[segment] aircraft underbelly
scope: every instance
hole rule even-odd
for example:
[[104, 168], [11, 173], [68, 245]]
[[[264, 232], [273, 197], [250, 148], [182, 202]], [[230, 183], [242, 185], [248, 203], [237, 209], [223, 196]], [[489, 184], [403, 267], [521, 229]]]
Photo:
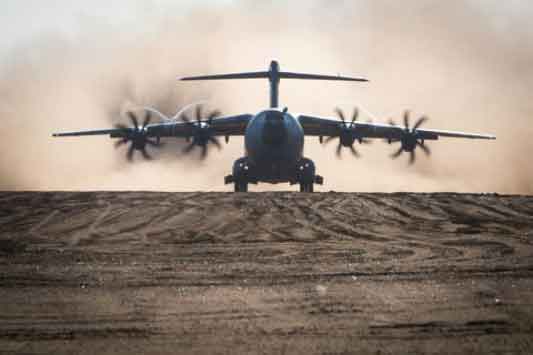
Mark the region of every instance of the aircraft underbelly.
[[279, 149], [273, 150], [266, 150], [251, 151], [249, 157], [259, 181], [278, 182], [288, 181], [294, 174], [294, 169], [299, 159], [298, 155], [293, 152], [288, 152], [288, 150], [292, 148], [289, 144], [285, 146], [280, 146]]

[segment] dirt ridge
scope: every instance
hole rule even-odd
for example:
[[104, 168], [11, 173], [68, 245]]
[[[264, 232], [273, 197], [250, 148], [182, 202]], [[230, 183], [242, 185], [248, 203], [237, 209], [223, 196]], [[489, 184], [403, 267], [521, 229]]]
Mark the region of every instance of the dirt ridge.
[[201, 193], [103, 192], [0, 192], [0, 348], [17, 353], [177, 353], [273, 353], [440, 353], [444, 350], [455, 353], [532, 353], [533, 322], [533, 196], [441, 193], [314, 193], [275, 192], [242, 194], [209, 192]]

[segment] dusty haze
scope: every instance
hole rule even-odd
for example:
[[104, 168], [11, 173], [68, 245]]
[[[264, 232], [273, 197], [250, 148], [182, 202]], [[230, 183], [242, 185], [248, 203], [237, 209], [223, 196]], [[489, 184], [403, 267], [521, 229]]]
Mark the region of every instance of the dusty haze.
[[[64, 2], [5, 2], [6, 11], [0, 17], [4, 35], [10, 40], [0, 52], [0, 112], [1, 124], [0, 189], [87, 190], [123, 189], [158, 190], [227, 190], [222, 177], [230, 171], [232, 162], [243, 154], [242, 139], [234, 139], [220, 153], [215, 150], [203, 164], [177, 154], [179, 145], [170, 145], [156, 162], [124, 163], [124, 151], [115, 151], [108, 137], [52, 139], [49, 134], [56, 131], [103, 128], [122, 120], [120, 113], [136, 105], [150, 104], [169, 114], [186, 103], [207, 98], [213, 108], [220, 108], [226, 113], [257, 112], [268, 104], [267, 82], [259, 81], [180, 83], [175, 78], [185, 75], [265, 69], [271, 59], [278, 59], [285, 70], [367, 76], [370, 84], [283, 81], [280, 88], [282, 104], [292, 111], [332, 116], [335, 105], [351, 112], [354, 105], [361, 105], [383, 122], [392, 117], [399, 121], [403, 109], [411, 109], [414, 115], [428, 114], [432, 120], [424, 127], [497, 134], [497, 141], [462, 141], [450, 139], [429, 143], [434, 155], [429, 160], [421, 153], [415, 167], [408, 167], [406, 157], [393, 161], [388, 156], [395, 148], [378, 141], [371, 146], [357, 147], [364, 158], [355, 160], [346, 152], [342, 161], [335, 160], [334, 145], [321, 147], [316, 139], [306, 140], [306, 155], [314, 159], [326, 182], [322, 190], [365, 191], [458, 191], [516, 193], [533, 193], [533, 168], [527, 155], [533, 152], [530, 90], [533, 86], [533, 28], [529, 22], [533, 15], [533, 5], [527, 1], [467, 1], [312, 1], [270, 2], [244, 1], [182, 2], [124, 2], [124, 7], [97, 2], [89, 8]], [[37, 15], [44, 6], [37, 30], [31, 20], [27, 29], [23, 26], [29, 6]], [[273, 186], [263, 185], [258, 189], [287, 189], [287, 185]], [[57, 15], [49, 7], [61, 9]]]

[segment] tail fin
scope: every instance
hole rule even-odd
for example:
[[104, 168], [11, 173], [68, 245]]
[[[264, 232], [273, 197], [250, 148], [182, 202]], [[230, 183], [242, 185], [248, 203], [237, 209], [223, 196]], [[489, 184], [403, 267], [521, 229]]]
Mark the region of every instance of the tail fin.
[[280, 79], [297, 79], [318, 80], [341, 81], [363, 82], [367, 82], [367, 79], [358, 77], [351, 77], [324, 75], [289, 72], [280, 71], [278, 61], [272, 61], [268, 71], [252, 72], [239, 73], [216, 75], [196, 76], [180, 78], [180, 80], [186, 81], [207, 80], [243, 79], [248, 79], [265, 78], [269, 79], [270, 85], [270, 107], [274, 108], [278, 107], [279, 91], [279, 85]]

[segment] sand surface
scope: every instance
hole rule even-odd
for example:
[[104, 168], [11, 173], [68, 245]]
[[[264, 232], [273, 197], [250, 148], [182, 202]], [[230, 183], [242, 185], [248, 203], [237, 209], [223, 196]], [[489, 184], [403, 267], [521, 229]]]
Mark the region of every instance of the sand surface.
[[215, 354], [276, 353], [339, 354], [360, 353], [383, 354], [457, 354], [533, 354], [533, 197], [455, 194], [362, 194], [328, 193], [303, 194], [290, 192], [237, 194], [229, 193], [162, 193], [140, 192], [34, 193], [0, 193], [0, 354], [72, 354], [203, 353]]

